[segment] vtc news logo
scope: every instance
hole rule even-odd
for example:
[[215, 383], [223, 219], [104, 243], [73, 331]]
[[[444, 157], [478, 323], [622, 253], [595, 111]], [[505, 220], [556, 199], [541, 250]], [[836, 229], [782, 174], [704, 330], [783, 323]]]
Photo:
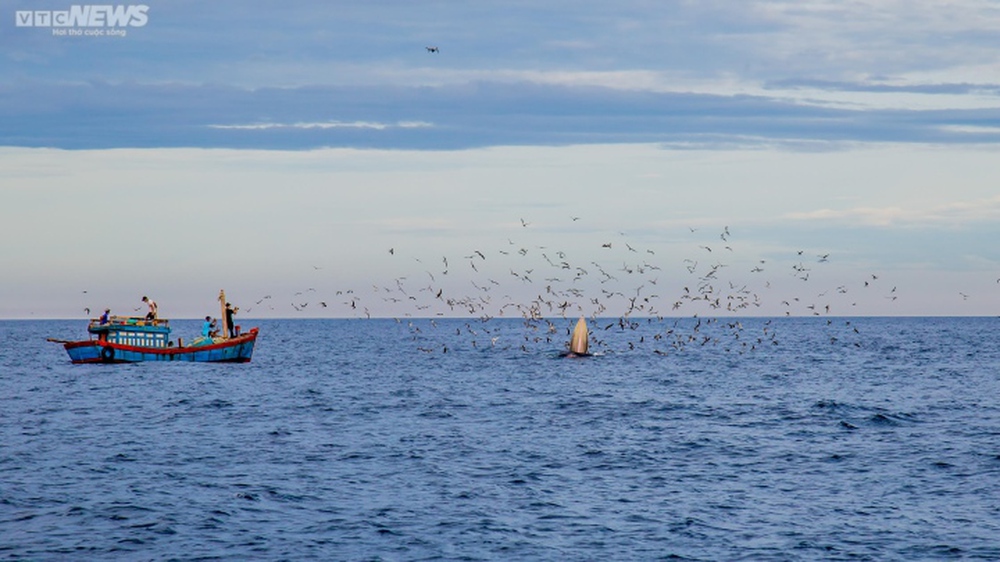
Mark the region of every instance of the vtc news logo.
[[148, 22], [148, 5], [71, 5], [68, 10], [21, 10], [15, 12], [15, 26], [20, 27], [47, 27], [56, 28], [85, 27], [90, 28], [119, 27], [144, 27]]

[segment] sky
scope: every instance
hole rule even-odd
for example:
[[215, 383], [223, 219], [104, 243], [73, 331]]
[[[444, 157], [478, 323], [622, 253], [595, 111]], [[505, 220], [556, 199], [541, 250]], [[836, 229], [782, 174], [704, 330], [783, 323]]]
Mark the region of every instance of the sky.
[[117, 315], [142, 313], [142, 295], [157, 299], [163, 317], [192, 318], [218, 313], [216, 295], [223, 288], [245, 317], [599, 316], [771, 316], [1000, 315], [1000, 2], [885, 0], [530, 2], [306, 2], [158, 1], [114, 5], [0, 0], [0, 318], [89, 318], [109, 306]]

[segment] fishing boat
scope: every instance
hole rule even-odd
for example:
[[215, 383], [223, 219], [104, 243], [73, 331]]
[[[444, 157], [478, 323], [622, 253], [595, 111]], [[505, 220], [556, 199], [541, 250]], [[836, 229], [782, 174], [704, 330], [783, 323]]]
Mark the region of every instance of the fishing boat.
[[[89, 339], [77, 341], [66, 341], [49, 338], [49, 341], [63, 344], [73, 363], [126, 363], [148, 361], [229, 362], [250, 362], [259, 330], [255, 327], [244, 333], [234, 326], [235, 337], [198, 337], [186, 346], [181, 338], [175, 343], [170, 338], [171, 329], [168, 320], [137, 317], [112, 316], [101, 319], [91, 319], [88, 327]], [[223, 308], [221, 334], [230, 334], [225, 312], [225, 294], [221, 290], [219, 298]]]

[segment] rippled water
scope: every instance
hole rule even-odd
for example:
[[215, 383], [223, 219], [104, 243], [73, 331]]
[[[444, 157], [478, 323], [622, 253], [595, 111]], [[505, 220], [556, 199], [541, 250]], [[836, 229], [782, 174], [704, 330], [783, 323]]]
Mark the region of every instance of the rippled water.
[[[570, 321], [559, 320], [556, 333], [529, 330], [517, 321], [478, 322], [365, 320], [263, 321], [253, 363], [242, 365], [177, 364], [71, 365], [62, 347], [43, 339], [78, 337], [85, 328], [79, 321], [0, 321], [0, 559], [579, 560], [885, 560], [1000, 559], [1000, 319], [744, 319], [736, 332], [720, 322], [694, 333], [693, 320], [640, 322], [627, 328], [592, 325], [598, 357], [558, 358]], [[175, 323], [175, 335], [198, 332], [194, 321]]]

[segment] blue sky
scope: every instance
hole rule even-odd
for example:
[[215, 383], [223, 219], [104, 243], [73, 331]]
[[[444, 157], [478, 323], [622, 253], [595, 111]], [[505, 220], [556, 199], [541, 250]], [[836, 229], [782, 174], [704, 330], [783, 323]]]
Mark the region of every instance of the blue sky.
[[[451, 315], [478, 298], [477, 315], [528, 308], [541, 289], [576, 313], [619, 315], [633, 293], [654, 314], [705, 314], [833, 314], [997, 314], [1000, 309], [1000, 192], [994, 184], [1000, 170], [1000, 4], [982, 1], [934, 2], [415, 2], [346, 3], [149, 2], [144, 26], [74, 28], [76, 37], [47, 26], [17, 26], [19, 11], [70, 10], [70, 2], [0, 2], [0, 245], [0, 318], [84, 317], [84, 308], [132, 312], [142, 294], [153, 293], [169, 316], [201, 317], [221, 286], [259, 316]], [[738, 302], [751, 294], [754, 305], [734, 311], [712, 303]], [[563, 263], [589, 270], [579, 279], [564, 279]], [[707, 282], [713, 299], [682, 299]]]

